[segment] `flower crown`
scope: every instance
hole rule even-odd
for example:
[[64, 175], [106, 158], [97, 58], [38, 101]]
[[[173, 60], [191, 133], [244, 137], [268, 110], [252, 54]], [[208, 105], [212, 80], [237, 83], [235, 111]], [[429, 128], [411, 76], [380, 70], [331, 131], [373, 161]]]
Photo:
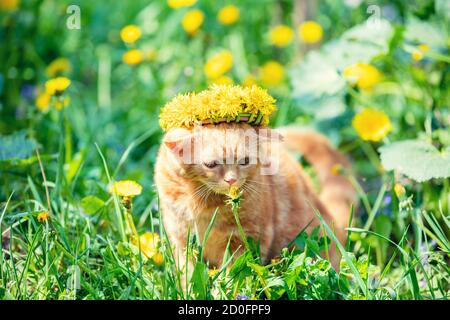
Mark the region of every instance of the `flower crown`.
[[244, 122], [253, 125], [267, 125], [269, 121], [269, 116], [276, 110], [275, 99], [267, 93], [267, 91], [257, 86], [245, 87], [230, 85], [214, 85], [207, 89], [196, 94], [192, 93], [182, 94], [175, 97], [161, 109], [160, 118], [160, 125], [163, 130], [182, 127], [187, 128], [191, 128], [195, 125], [211, 124], [227, 122], [228, 123], [233, 122], [237, 123]]

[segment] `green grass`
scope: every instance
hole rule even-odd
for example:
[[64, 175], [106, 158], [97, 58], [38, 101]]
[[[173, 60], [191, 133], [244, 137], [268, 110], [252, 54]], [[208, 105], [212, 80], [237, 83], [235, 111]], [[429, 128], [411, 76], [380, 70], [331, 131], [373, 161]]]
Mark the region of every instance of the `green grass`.
[[[330, 227], [317, 215], [323, 225], [308, 236], [303, 230], [294, 241], [299, 247], [294, 250], [283, 249], [278, 260], [262, 266], [258, 251], [258, 245], [249, 238], [249, 244], [243, 255], [237, 257], [230, 251], [224, 253], [224, 263], [217, 274], [208, 277], [208, 264], [201, 258], [202, 244], [194, 234], [189, 234], [188, 259], [194, 262], [191, 283], [182, 282], [182, 274], [176, 265], [170, 245], [160, 220], [160, 212], [148, 206], [133, 216], [140, 232], [151, 230], [159, 232], [161, 237], [160, 250], [164, 257], [164, 264], [159, 266], [141, 254], [138, 248], [129, 243], [124, 231], [123, 207], [116, 197], [109, 197], [94, 214], [83, 214], [79, 202], [65, 200], [77, 198], [75, 194], [55, 195], [58, 190], [71, 189], [66, 185], [52, 185], [49, 201], [52, 208], [51, 218], [44, 223], [38, 222], [36, 216], [39, 211], [47, 207], [47, 200], [30, 177], [27, 190], [32, 196], [25, 202], [10, 201], [11, 197], [5, 204], [0, 217], [3, 239], [0, 261], [1, 297], [21, 299], [235, 299], [239, 295], [255, 299], [449, 299], [450, 268], [447, 261], [449, 254], [450, 243], [443, 228], [448, 228], [448, 218], [442, 226], [434, 216], [411, 207], [407, 209], [391, 208], [398, 214], [406, 214], [409, 218], [398, 243], [371, 229], [355, 227], [349, 228], [349, 239], [346, 245], [338, 243]], [[343, 256], [340, 272], [336, 272], [327, 260], [319, 257], [332, 239]], [[108, 165], [99, 148], [99, 159], [109, 180]], [[409, 237], [411, 229], [419, 233], [420, 243], [416, 243]], [[381, 261], [374, 253], [382, 247], [385, 252]], [[373, 210], [380, 206], [377, 196], [374, 204], [368, 203]], [[320, 230], [325, 230], [328, 240], [322, 237]], [[126, 162], [126, 152], [119, 164]], [[214, 215], [208, 230], [214, 225]], [[386, 190], [382, 188], [379, 194], [383, 194]], [[361, 225], [358, 217], [356, 226]]]

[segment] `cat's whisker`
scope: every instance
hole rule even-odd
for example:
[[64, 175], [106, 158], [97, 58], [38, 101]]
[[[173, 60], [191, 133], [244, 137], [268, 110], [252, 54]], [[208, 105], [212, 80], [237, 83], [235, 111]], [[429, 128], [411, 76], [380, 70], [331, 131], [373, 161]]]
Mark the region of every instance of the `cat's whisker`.
[[201, 207], [204, 206], [206, 206], [206, 202], [209, 195], [211, 191], [208, 187], [207, 185], [202, 185], [199, 191], [196, 196], [197, 200], [197, 204], [194, 209], [197, 210]]
[[250, 184], [246, 183], [244, 183], [242, 187], [242, 189], [245, 191], [243, 192], [247, 191], [246, 193], [252, 198], [256, 198], [260, 196], [262, 192], [261, 191], [261, 190]]
[[250, 182], [256, 184], [266, 186], [272, 186], [276, 184], [272, 183], [265, 183], [260, 181], [247, 179], [246, 182]]
[[202, 184], [203, 185], [198, 186], [200, 187], [195, 188], [193, 193], [192, 196], [195, 197], [196, 197], [201, 194], [204, 190], [206, 186]]

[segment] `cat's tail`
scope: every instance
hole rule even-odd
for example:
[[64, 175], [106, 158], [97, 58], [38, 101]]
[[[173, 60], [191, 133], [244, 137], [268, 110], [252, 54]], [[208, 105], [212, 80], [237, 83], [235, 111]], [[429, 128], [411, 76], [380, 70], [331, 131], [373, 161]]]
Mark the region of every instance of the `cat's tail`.
[[350, 171], [350, 164], [348, 160], [332, 146], [326, 137], [313, 131], [309, 130], [292, 127], [285, 127], [277, 130], [283, 137], [283, 142], [289, 150], [300, 152], [313, 167], [315, 170], [320, 183], [320, 190], [319, 197], [334, 221], [336, 227], [342, 229], [348, 227], [350, 211], [350, 206], [357, 203], [356, 191], [349, 179], [342, 174], [343, 170]]

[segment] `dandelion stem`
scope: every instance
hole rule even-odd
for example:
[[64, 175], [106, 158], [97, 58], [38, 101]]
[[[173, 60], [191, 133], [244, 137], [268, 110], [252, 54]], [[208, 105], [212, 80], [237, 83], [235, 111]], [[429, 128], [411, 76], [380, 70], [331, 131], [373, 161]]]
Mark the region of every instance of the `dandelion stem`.
[[127, 231], [128, 234], [129, 232], [131, 244], [132, 243], [137, 243], [139, 238], [134, 222], [132, 216], [131, 198], [127, 200], [123, 199], [123, 201], [125, 212], [124, 212]]
[[235, 218], [236, 224], [238, 228], [239, 233], [244, 243], [245, 247], [248, 251], [250, 251], [250, 247], [245, 233], [241, 224], [239, 217], [238, 208], [239, 210], [239, 202], [237, 201], [232, 201], [232, 210], [234, 218]]

